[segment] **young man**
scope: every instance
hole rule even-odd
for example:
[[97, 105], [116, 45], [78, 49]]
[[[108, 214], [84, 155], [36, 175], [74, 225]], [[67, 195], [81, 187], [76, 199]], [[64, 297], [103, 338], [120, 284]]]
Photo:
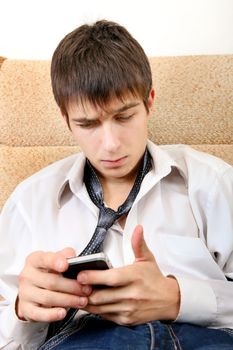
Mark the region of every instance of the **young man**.
[[[6, 349], [157, 349], [233, 349], [233, 284], [230, 280], [233, 276], [233, 170], [231, 166], [216, 158], [180, 145], [158, 147], [147, 139], [147, 124], [153, 108], [154, 94], [149, 63], [142, 48], [126, 29], [115, 23], [106, 21], [99, 21], [92, 25], [83, 25], [66, 36], [58, 46], [52, 58], [51, 75], [54, 95], [69, 128], [83, 152], [60, 161], [44, 169], [19, 185], [6, 204], [2, 212], [0, 221], [1, 293], [6, 299], [0, 309], [0, 347]], [[68, 267], [67, 257], [102, 251], [108, 254], [114, 268], [103, 271], [81, 271], [74, 280], [62, 276]]]

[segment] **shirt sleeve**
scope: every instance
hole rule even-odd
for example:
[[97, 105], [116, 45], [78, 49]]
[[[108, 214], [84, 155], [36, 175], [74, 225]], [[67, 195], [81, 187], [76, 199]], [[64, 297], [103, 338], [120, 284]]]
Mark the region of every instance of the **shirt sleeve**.
[[1, 325], [0, 338], [0, 348], [10, 350], [26, 350], [37, 349], [39, 345], [43, 343], [47, 334], [48, 324], [44, 323], [36, 322], [25, 322], [18, 319], [15, 313], [14, 303], [9, 304], [9, 301], [0, 302], [0, 321]]
[[0, 221], [0, 242], [1, 240], [0, 251], [1, 260], [0, 269], [0, 295], [5, 299], [0, 302], [0, 349], [14, 350], [23, 349], [23, 350], [36, 349], [45, 339], [47, 332], [48, 324], [36, 322], [25, 322], [18, 319], [15, 310], [15, 302], [18, 291], [18, 276], [23, 267], [25, 259], [29, 251], [31, 235], [30, 228], [18, 206], [16, 206], [13, 200], [9, 199], [1, 212]]
[[179, 284], [181, 297], [180, 311], [176, 321], [179, 322], [189, 322], [200, 325], [203, 325], [215, 328], [226, 327], [233, 328], [233, 305], [232, 301], [233, 291], [233, 282], [229, 280], [233, 278], [233, 168], [229, 168], [222, 176], [217, 177], [209, 192], [208, 200], [202, 214], [202, 220], [204, 223], [206, 245], [211, 255], [226, 277], [225, 280], [212, 279], [200, 280], [190, 278], [175, 276]]

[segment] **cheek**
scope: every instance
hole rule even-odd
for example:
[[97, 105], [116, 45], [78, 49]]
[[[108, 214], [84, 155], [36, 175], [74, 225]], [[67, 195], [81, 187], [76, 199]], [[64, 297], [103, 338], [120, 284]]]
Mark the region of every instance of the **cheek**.
[[88, 131], [84, 129], [84, 130], [77, 128], [78, 129], [73, 129], [71, 130], [73, 137], [78, 143], [78, 144], [82, 145], [80, 144], [88, 144], [92, 138], [90, 132], [88, 132]]
[[146, 136], [147, 138], [148, 131], [147, 124], [143, 123], [138, 123], [135, 127], [131, 129], [131, 135], [135, 137], [135, 135], [137, 135], [138, 141], [143, 140]]
[[76, 141], [77, 143], [82, 149], [86, 155], [92, 156], [96, 154], [97, 154], [98, 151], [100, 147], [101, 141], [100, 143], [100, 138], [96, 135], [92, 133], [88, 133], [84, 132], [86, 133], [77, 133], [76, 136]]

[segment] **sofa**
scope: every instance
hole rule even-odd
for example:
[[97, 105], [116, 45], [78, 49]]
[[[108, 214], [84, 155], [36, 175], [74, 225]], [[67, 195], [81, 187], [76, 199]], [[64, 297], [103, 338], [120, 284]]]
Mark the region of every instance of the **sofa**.
[[[233, 165], [233, 55], [206, 55], [201, 56], [165, 57], [149, 57], [152, 70], [156, 97], [153, 116], [150, 121], [149, 130], [149, 138], [158, 144], [184, 143], [222, 158]], [[50, 62], [45, 60], [17, 60], [0, 57], [0, 177], [1, 181], [0, 194], [0, 209], [17, 184], [41, 168], [57, 160], [79, 151], [68, 130], [53, 99], [50, 81]]]

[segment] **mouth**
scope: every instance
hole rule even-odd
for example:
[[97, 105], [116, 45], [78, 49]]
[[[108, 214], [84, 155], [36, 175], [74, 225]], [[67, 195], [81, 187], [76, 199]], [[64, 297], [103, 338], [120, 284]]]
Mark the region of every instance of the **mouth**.
[[121, 157], [116, 159], [105, 159], [101, 160], [102, 164], [107, 167], [110, 168], [120, 167], [121, 166], [125, 163], [127, 156], [123, 156], [125, 157]]

